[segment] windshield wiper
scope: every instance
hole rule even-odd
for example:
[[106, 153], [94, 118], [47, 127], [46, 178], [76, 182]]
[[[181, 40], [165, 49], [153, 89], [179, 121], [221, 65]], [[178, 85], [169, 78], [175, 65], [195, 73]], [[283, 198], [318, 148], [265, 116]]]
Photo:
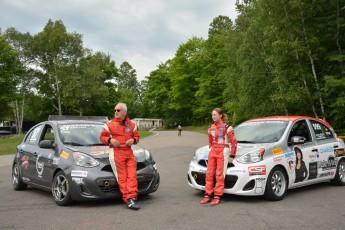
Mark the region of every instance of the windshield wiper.
[[84, 146], [82, 144], [75, 142], [64, 142], [65, 145], [80, 146]]
[[252, 141], [251, 141], [237, 140], [238, 143], [256, 143]]
[[105, 144], [101, 143], [96, 143], [92, 144], [87, 144], [84, 146], [105, 146]]

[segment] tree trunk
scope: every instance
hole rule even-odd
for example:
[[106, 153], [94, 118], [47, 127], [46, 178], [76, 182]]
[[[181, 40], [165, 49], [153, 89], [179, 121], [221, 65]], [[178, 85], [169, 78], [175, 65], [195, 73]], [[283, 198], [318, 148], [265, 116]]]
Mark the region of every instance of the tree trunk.
[[[340, 45], [339, 39], [340, 35], [339, 37], [340, 29], [340, 22], [339, 18], [340, 14], [339, 4], [339, 0], [337, 2], [337, 29], [336, 38], [336, 42], [338, 49], [339, 55], [343, 54], [342, 53], [342, 49]], [[343, 61], [341, 60], [339, 60], [341, 70], [342, 76], [344, 72], [344, 70]]]
[[[317, 92], [320, 92], [320, 86], [319, 88], [318, 78], [315, 69], [315, 65], [311, 49], [309, 44], [309, 40], [307, 36], [306, 28], [305, 27], [305, 23], [301, 6], [299, 6], [300, 12], [303, 28], [303, 33], [307, 48], [307, 51], [310, 61], [312, 72], [315, 81], [315, 85]], [[325, 113], [322, 96], [320, 96], [319, 99], [321, 111], [323, 117], [325, 120]]]

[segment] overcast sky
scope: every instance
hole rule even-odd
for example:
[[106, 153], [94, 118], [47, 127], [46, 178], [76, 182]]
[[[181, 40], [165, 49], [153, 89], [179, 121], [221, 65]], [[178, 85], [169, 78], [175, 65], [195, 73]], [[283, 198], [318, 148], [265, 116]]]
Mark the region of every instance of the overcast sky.
[[0, 0], [0, 27], [3, 31], [11, 26], [23, 33], [28, 32], [33, 35], [42, 31], [49, 19], [62, 21], [66, 27], [68, 32], [75, 32], [83, 35], [84, 47], [92, 49], [94, 52], [99, 51], [110, 54], [118, 68], [123, 61], [128, 61], [137, 72], [138, 81], [142, 80], [161, 63], [173, 57], [179, 46], [194, 36], [207, 38], [209, 26], [213, 19], [219, 15], [228, 16], [234, 21], [236, 17], [235, 0]]

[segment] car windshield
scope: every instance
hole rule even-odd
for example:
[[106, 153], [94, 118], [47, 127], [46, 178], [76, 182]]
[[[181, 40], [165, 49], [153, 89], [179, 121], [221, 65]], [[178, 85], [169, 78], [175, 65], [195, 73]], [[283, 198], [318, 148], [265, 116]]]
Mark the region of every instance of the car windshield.
[[76, 124], [67, 124], [59, 125], [58, 128], [59, 134], [62, 142], [67, 145], [78, 146], [84, 146], [105, 145], [100, 142], [100, 135], [103, 125], [99, 124], [74, 123]]
[[239, 125], [235, 129], [235, 134], [236, 138], [239, 143], [270, 143], [277, 142], [282, 136], [288, 124], [288, 121], [280, 121], [274, 120], [270, 121], [259, 121], [245, 122]]

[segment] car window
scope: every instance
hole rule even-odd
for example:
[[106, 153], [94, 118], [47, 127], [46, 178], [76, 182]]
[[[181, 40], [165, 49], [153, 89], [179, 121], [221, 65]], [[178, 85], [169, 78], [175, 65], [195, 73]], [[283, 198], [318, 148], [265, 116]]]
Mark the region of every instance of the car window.
[[297, 121], [292, 127], [289, 135], [288, 140], [290, 142], [292, 137], [294, 136], [298, 136], [303, 137], [307, 140], [304, 142], [308, 142], [312, 141], [309, 128], [307, 124], [306, 120], [299, 120], [301, 121]]
[[58, 131], [61, 139], [64, 144], [67, 144], [77, 146], [103, 145], [105, 144], [101, 143], [99, 138], [103, 125], [97, 124], [92, 124], [76, 123], [74, 124], [69, 124], [59, 125], [58, 127]]
[[266, 120], [262, 121], [257, 121], [245, 122], [241, 124], [235, 128], [235, 134], [236, 138], [239, 143], [271, 143], [279, 141], [287, 127], [288, 123], [287, 121], [271, 120]]
[[31, 131], [27, 136], [25, 140], [25, 143], [32, 144], [37, 144], [38, 140], [39, 140], [39, 136], [43, 127], [43, 125], [40, 125], [38, 126]]
[[43, 134], [43, 139], [41, 140], [50, 140], [55, 141], [55, 137], [53, 128], [50, 125], [46, 125], [45, 128], [45, 130]]
[[314, 120], [310, 120], [311, 123], [317, 140], [329, 139], [334, 137], [333, 134], [329, 128], [323, 124], [319, 122]]

